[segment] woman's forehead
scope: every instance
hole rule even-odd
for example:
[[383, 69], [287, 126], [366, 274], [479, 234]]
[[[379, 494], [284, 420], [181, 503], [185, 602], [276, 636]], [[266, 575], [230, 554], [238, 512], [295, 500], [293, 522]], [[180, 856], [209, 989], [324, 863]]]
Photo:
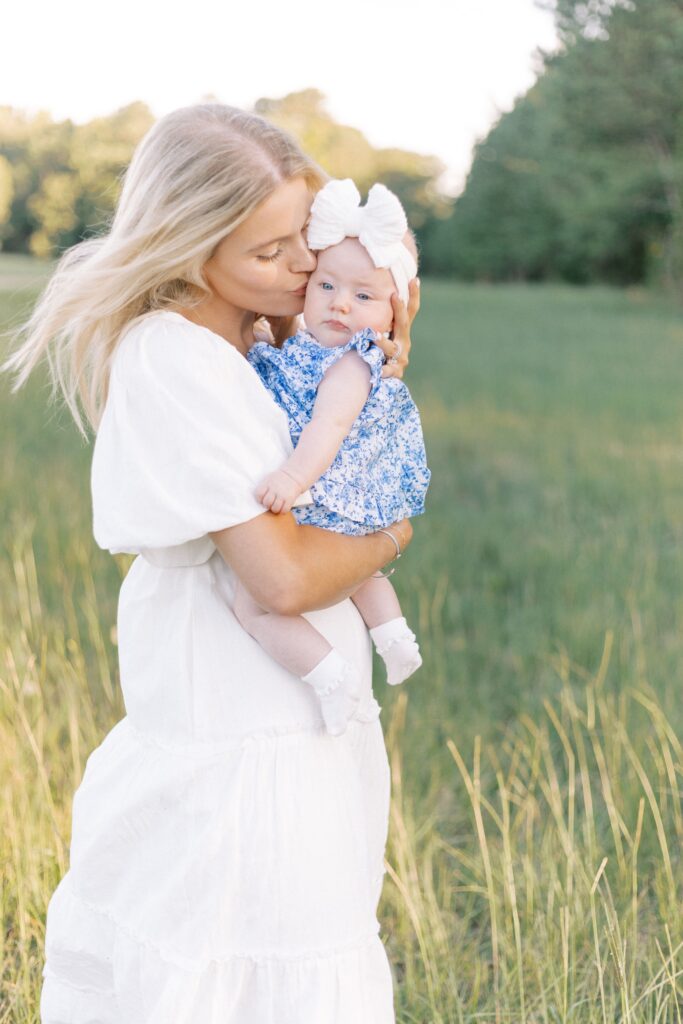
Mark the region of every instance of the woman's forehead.
[[295, 178], [281, 183], [273, 191], [246, 219], [233, 233], [241, 241], [248, 241], [250, 247], [259, 248], [289, 237], [300, 232], [307, 219], [312, 199], [312, 195], [304, 178]]

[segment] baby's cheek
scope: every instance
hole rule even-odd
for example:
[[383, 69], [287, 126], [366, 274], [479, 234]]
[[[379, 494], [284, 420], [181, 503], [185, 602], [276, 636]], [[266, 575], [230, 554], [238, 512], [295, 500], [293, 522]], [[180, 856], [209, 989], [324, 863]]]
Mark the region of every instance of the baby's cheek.
[[303, 317], [306, 324], [312, 323], [314, 318], [315, 308], [311, 287], [306, 290], [303, 311]]
[[390, 302], [385, 303], [387, 304], [382, 304], [382, 309], [378, 310], [376, 320], [376, 324], [373, 325], [375, 330], [379, 332], [385, 332], [391, 330], [393, 323], [393, 309]]

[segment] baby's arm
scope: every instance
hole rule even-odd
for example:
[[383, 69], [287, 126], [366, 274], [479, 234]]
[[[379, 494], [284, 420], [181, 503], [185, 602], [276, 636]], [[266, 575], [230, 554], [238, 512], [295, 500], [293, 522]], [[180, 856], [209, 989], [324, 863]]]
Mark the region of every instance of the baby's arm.
[[311, 419], [302, 431], [294, 453], [278, 470], [268, 475], [258, 486], [255, 496], [263, 505], [275, 513], [290, 511], [296, 498], [316, 481], [328, 469], [366, 401], [370, 391], [370, 368], [357, 352], [351, 350], [329, 368], [319, 386]]

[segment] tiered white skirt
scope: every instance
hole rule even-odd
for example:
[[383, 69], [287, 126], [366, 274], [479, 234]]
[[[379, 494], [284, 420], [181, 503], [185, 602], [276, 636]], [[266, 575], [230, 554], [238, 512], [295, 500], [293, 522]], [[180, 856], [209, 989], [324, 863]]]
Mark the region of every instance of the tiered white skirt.
[[394, 1024], [392, 978], [376, 915], [382, 883], [389, 805], [389, 768], [380, 722], [352, 720], [345, 735], [333, 738], [321, 730], [265, 731], [223, 744], [167, 745], [137, 731], [126, 716], [91, 755], [73, 803], [71, 866], [54, 893], [48, 908], [44, 976], [40, 1008], [42, 1024]]

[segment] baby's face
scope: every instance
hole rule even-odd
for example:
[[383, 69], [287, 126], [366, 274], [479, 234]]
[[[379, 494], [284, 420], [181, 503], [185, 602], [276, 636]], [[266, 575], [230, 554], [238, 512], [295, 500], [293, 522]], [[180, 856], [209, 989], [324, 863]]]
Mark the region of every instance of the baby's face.
[[393, 311], [390, 298], [396, 288], [392, 274], [387, 268], [376, 268], [365, 249], [356, 238], [346, 238], [342, 242], [319, 253], [316, 268], [308, 282], [303, 314], [306, 327], [323, 346], [332, 347], [344, 344], [357, 331], [370, 327], [379, 333], [390, 330], [393, 320]]

